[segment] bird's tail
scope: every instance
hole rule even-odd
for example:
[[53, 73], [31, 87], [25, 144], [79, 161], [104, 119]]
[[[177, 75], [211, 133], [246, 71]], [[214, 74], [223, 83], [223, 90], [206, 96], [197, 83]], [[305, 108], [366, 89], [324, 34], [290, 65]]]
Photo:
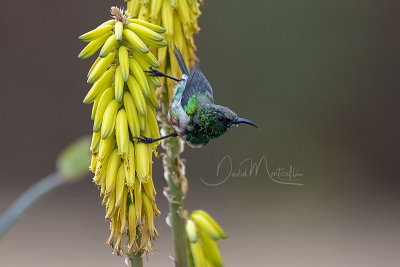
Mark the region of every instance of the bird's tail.
[[173, 52], [178, 62], [180, 68], [182, 72], [182, 74], [189, 75], [189, 72], [186, 64], [184, 60], [180, 50], [175, 45], [175, 48]]

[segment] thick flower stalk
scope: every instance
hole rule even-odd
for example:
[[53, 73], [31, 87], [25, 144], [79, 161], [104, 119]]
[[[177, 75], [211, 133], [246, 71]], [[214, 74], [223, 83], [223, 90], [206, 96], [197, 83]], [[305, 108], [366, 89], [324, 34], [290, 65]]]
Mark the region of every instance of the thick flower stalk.
[[220, 226], [209, 214], [202, 210], [196, 210], [190, 215], [190, 219], [187, 220], [186, 227], [186, 231], [188, 239], [190, 244], [190, 248], [193, 264], [197, 267], [207, 266], [214, 267], [219, 267], [223, 266], [223, 262], [220, 254], [218, 246], [217, 241], [222, 239], [226, 239], [226, 234]]
[[[93, 134], [91, 147], [92, 157], [90, 169], [94, 174], [93, 182], [100, 188], [100, 193], [103, 197], [102, 204], [106, 206], [106, 220], [110, 221], [111, 234], [106, 242], [113, 248], [117, 255], [134, 252], [137, 256], [153, 251], [152, 241], [159, 236], [154, 225], [154, 216], [161, 215], [156, 205], [155, 198], [156, 192], [153, 185], [152, 174], [152, 157], [157, 155], [156, 149], [159, 143], [147, 144], [137, 142], [135, 137], [144, 136], [154, 138], [160, 137], [155, 109], [159, 108], [159, 103], [155, 93], [155, 88], [161, 85], [157, 77], [149, 77], [143, 72], [151, 66], [156, 68], [160, 67], [158, 60], [149, 50], [148, 46], [161, 48], [166, 47], [167, 43], [162, 35], [166, 31], [162, 27], [126, 16], [121, 9], [112, 6], [111, 11], [112, 19], [105, 22], [93, 30], [79, 37], [82, 41], [90, 43], [79, 53], [79, 58], [88, 58], [101, 48], [98, 57], [89, 71], [87, 82], [92, 85], [83, 102], [87, 104], [93, 103], [92, 115], [93, 125]], [[128, 242], [123, 242], [126, 237]]]
[[[195, 54], [196, 47], [194, 41], [193, 35], [199, 31], [197, 20], [200, 14], [199, 3], [197, 0], [127, 0], [127, 14], [131, 17], [143, 20], [160, 26], [166, 29], [165, 36], [168, 46], [164, 47], [150, 47], [151, 52], [155, 55], [160, 63], [159, 71], [163, 72], [170, 76], [177, 77], [181, 77], [181, 72], [177, 61], [173, 53], [175, 46], [182, 52], [184, 60], [188, 63], [191, 69], [198, 60]], [[185, 167], [184, 162], [180, 157], [184, 147], [183, 141], [177, 138], [173, 138], [163, 141], [162, 145], [166, 152], [163, 154], [164, 176], [168, 183], [168, 187], [164, 193], [168, 198], [170, 209], [169, 220], [172, 226], [175, 250], [175, 266], [188, 266], [188, 254], [186, 240], [185, 225], [185, 221], [183, 209], [183, 201], [188, 189], [188, 184], [185, 175]], [[162, 134], [169, 134], [172, 130], [169, 124], [167, 115], [173, 95], [173, 89], [176, 84], [171, 80], [160, 78], [162, 87], [156, 90], [156, 95], [161, 99], [161, 111], [157, 114], [159, 119], [162, 123]]]

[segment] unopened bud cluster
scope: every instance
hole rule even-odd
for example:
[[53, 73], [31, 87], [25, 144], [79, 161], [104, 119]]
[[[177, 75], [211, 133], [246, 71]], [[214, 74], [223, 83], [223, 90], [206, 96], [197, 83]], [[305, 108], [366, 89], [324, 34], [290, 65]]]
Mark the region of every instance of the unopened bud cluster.
[[225, 239], [227, 237], [224, 231], [218, 223], [207, 213], [203, 210], [197, 210], [193, 211], [186, 223], [186, 231], [188, 239], [190, 243], [191, 257], [192, 255], [193, 262], [196, 267], [210, 266], [211, 267], [223, 267], [223, 262], [219, 250], [218, 246], [217, 241]]
[[[113, 247], [117, 255], [134, 252], [140, 254], [152, 251], [152, 241], [159, 236], [154, 226], [154, 216], [160, 215], [155, 202], [156, 191], [153, 185], [152, 174], [152, 157], [157, 155], [156, 149], [159, 143], [147, 144], [137, 142], [135, 137], [145, 136], [152, 138], [160, 138], [155, 109], [159, 108], [159, 103], [155, 93], [155, 88], [161, 85], [159, 78], [147, 76], [144, 71], [152, 67], [158, 68], [160, 64], [154, 55], [149, 51], [149, 46], [160, 48], [168, 45], [161, 34], [165, 32], [164, 28], [139, 19], [131, 18], [115, 7], [111, 7], [111, 13], [113, 19], [105, 22], [93, 30], [79, 37], [82, 41], [90, 43], [79, 54], [78, 58], [88, 58], [94, 54], [100, 49], [99, 55], [90, 69], [87, 82], [92, 85], [83, 102], [87, 104], [92, 103], [93, 136], [91, 145], [92, 157], [90, 169], [94, 174], [93, 182], [99, 186], [103, 199], [102, 204], [106, 206], [106, 220], [110, 221], [111, 234], [106, 243]], [[141, 237], [138, 242], [139, 232]]]

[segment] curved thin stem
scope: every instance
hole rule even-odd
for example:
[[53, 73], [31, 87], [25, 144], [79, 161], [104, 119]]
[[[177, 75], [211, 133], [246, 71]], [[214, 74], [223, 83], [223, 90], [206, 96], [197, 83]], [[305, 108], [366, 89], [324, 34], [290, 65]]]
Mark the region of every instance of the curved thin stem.
[[12, 225], [24, 211], [27, 208], [36, 200], [43, 195], [49, 191], [66, 182], [60, 177], [59, 173], [55, 172], [40, 180], [34, 184], [30, 187], [17, 198], [14, 202], [3, 214], [0, 218], [0, 240], [5, 233]]

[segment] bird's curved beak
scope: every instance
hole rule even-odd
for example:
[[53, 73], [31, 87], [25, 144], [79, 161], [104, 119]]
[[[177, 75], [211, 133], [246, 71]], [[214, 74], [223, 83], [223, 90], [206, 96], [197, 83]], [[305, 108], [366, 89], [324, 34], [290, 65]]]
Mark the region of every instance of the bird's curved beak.
[[257, 128], [259, 127], [253, 122], [247, 119], [241, 118], [237, 117], [239, 118], [237, 118], [234, 120], [233, 121], [234, 124], [238, 124], [243, 123], [248, 124]]

